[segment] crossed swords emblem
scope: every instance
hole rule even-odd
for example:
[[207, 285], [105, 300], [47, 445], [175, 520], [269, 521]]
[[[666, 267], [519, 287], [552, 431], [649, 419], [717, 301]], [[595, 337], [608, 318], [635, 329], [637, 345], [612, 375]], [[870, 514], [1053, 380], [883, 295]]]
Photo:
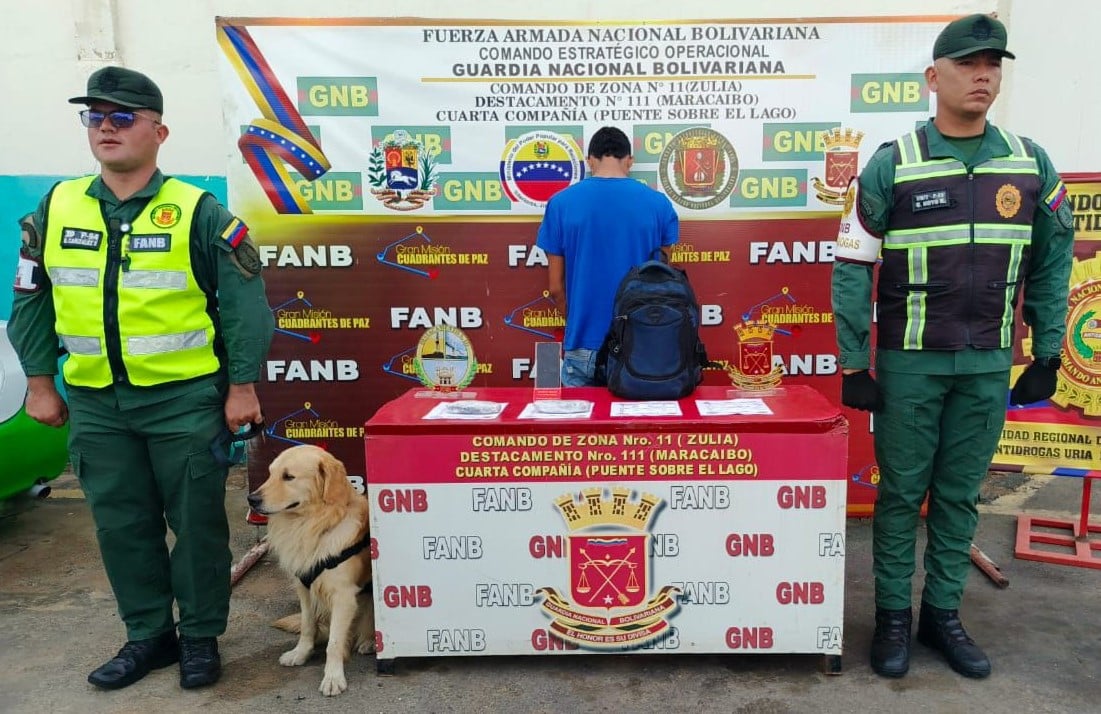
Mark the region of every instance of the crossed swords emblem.
[[752, 349], [743, 346], [743, 362], [742, 366], [748, 372], [753, 372], [758, 371], [766, 373], [771, 371], [770, 354], [762, 348]]
[[[579, 549], [580, 554], [587, 560], [578, 566], [582, 573], [583, 579], [590, 565], [593, 570], [602, 580], [588, 601], [592, 603], [605, 589], [610, 587], [616, 594], [616, 599], [624, 606], [631, 600], [612, 580], [625, 565], [633, 571], [639, 564], [629, 562], [636, 550], [633, 546], [624, 557], [613, 560], [598, 560], [590, 557], [584, 548]], [[615, 567], [609, 571], [605, 570], [614, 563]], [[582, 593], [580, 585], [577, 590]]]

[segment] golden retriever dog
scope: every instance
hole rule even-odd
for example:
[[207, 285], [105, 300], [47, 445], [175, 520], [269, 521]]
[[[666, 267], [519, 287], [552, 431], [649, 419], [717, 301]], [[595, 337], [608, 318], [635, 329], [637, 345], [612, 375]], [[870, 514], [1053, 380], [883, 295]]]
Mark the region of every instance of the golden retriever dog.
[[283, 450], [270, 465], [268, 479], [247, 498], [252, 509], [268, 517], [268, 543], [283, 569], [293, 576], [301, 612], [276, 622], [275, 626], [300, 634], [296, 647], [282, 654], [278, 662], [285, 666], [300, 666], [309, 659], [318, 640], [327, 637], [326, 660], [319, 692], [331, 697], [347, 689], [344, 665], [352, 647], [364, 655], [374, 650], [374, 615], [370, 585], [372, 576], [367, 497], [357, 493], [348, 480], [343, 463], [324, 450], [307, 444]]

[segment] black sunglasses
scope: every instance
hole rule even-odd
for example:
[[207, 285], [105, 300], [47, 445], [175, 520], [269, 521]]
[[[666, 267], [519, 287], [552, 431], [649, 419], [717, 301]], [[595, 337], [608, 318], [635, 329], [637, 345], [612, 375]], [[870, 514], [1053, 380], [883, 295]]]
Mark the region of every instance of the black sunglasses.
[[105, 119], [109, 119], [112, 125], [118, 129], [125, 129], [133, 126], [138, 116], [149, 120], [156, 124], [161, 123], [154, 118], [131, 111], [118, 110], [110, 112], [104, 112], [87, 109], [79, 112], [82, 124], [88, 128], [100, 128]]

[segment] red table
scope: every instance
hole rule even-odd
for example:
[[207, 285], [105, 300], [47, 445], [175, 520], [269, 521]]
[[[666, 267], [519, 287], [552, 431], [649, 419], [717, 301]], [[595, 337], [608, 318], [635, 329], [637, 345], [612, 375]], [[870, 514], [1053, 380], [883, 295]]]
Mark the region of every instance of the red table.
[[678, 403], [681, 416], [612, 417], [614, 398], [604, 389], [563, 389], [563, 398], [592, 401], [590, 418], [521, 419], [533, 396], [528, 388], [473, 389], [475, 400], [507, 405], [491, 420], [424, 419], [445, 400], [417, 397], [416, 389], [383, 406], [365, 425], [367, 481], [375, 550], [375, 596], [379, 670], [392, 669], [395, 658], [406, 656], [674, 652], [812, 652], [827, 655], [827, 669], [840, 669], [843, 600], [847, 425], [838, 408], [807, 386], [790, 386], [760, 398], [772, 414], [702, 416], [699, 401], [725, 403], [731, 395], [729, 387], [703, 387]]

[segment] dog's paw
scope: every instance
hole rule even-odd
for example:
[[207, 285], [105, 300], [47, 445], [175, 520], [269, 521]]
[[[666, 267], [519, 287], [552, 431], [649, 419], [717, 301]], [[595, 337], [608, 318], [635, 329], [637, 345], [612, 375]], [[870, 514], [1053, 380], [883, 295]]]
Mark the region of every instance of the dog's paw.
[[373, 653], [376, 651], [376, 644], [373, 639], [361, 642], [356, 648], [357, 653], [365, 655]]
[[282, 654], [279, 659], [279, 663], [284, 666], [298, 666], [304, 664], [309, 658], [312, 653], [312, 650], [301, 650], [297, 647]]
[[318, 690], [325, 696], [333, 696], [338, 695], [347, 689], [347, 682], [343, 671], [334, 673], [326, 673]]

